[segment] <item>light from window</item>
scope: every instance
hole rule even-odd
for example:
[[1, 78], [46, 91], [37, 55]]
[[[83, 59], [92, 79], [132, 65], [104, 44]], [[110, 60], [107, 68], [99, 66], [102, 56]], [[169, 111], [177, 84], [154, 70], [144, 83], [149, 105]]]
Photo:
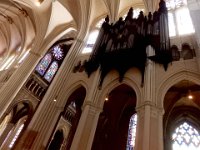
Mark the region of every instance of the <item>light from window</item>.
[[101, 21], [100, 19], [96, 25], [97, 28], [101, 28], [102, 25], [105, 20], [105, 18], [102, 18]]
[[136, 133], [137, 119], [137, 114], [136, 114], [132, 115], [132, 116], [129, 122], [128, 136], [126, 150], [134, 150], [135, 144]]
[[194, 33], [194, 29], [191, 19], [189, 12], [190, 11], [186, 8], [181, 8], [176, 11], [177, 26], [179, 35], [189, 34], [190, 33]]
[[22, 130], [24, 126], [24, 124], [22, 124], [17, 131], [14, 137], [9, 145], [9, 148], [12, 148], [14, 144]]
[[15, 59], [15, 56], [13, 55], [9, 57], [0, 69], [1, 70], [8, 69]]
[[194, 33], [195, 32], [194, 29], [191, 18], [189, 12], [188, 8], [187, 7], [187, 0], [166, 0], [166, 5], [168, 9], [168, 15], [169, 27], [170, 37], [172, 36], [176, 36], [176, 33], [178, 33], [178, 35], [182, 35]]
[[175, 26], [174, 18], [172, 13], [168, 13], [168, 17], [169, 31], [169, 36], [171, 37], [176, 35], [176, 31]]
[[185, 5], [187, 5], [187, 0], [168, 0], [166, 1], [166, 5], [168, 9], [168, 10], [175, 9]]
[[173, 141], [172, 146], [173, 150], [199, 150], [200, 148], [200, 135], [197, 130], [190, 125], [186, 122], [185, 122], [182, 124], [178, 127], [177, 127], [172, 135], [172, 139]]
[[96, 30], [91, 33], [89, 35], [86, 46], [83, 50], [82, 53], [90, 53], [92, 50], [98, 36], [99, 32], [99, 30]]

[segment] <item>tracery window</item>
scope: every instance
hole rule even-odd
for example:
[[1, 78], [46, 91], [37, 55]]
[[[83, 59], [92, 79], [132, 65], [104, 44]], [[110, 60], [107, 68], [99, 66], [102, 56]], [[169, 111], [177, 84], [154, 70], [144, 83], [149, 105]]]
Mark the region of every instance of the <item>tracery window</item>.
[[46, 80], [50, 82], [52, 79], [54, 75], [58, 69], [58, 63], [55, 61], [54, 61], [49, 68], [44, 77]]
[[135, 144], [136, 133], [137, 119], [137, 114], [134, 114], [130, 119], [129, 123], [128, 136], [126, 150], [134, 150]]
[[36, 69], [37, 71], [40, 75], [44, 75], [44, 74], [52, 60], [52, 58], [51, 54], [46, 54], [45, 56], [39, 64]]
[[193, 126], [186, 122], [184, 122], [176, 128], [171, 137], [172, 137], [172, 149], [175, 150], [199, 150], [200, 148], [200, 135], [199, 133]]
[[51, 49], [50, 50], [43, 58], [39, 64], [38, 64], [36, 68], [36, 72], [44, 78], [47, 82], [51, 82], [57, 71], [59, 67], [59, 65], [63, 59], [65, 54], [63, 50], [60, 45], [57, 45], [55, 46]]
[[194, 33], [195, 32], [194, 29], [191, 18], [189, 12], [188, 8], [187, 7], [187, 0], [167, 0], [166, 3], [167, 9], [168, 7], [168, 12], [169, 28], [170, 36], [182, 35]]

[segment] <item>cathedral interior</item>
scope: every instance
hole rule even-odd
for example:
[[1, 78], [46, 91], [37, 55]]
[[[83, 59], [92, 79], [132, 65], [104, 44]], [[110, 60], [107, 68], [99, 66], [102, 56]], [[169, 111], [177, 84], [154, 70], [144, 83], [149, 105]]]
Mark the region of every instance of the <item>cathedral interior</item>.
[[200, 19], [200, 0], [0, 0], [0, 150], [7, 150], [141, 150], [200, 150]]

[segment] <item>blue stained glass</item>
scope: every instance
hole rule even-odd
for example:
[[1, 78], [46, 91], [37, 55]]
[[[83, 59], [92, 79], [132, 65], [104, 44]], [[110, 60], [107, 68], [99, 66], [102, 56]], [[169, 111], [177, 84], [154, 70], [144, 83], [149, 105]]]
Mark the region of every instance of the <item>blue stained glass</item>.
[[176, 128], [171, 137], [172, 139], [172, 146], [173, 150], [199, 150], [200, 148], [200, 135], [197, 130], [188, 123], [186, 122], [184, 122]]
[[62, 50], [60, 46], [58, 45], [54, 47], [52, 51], [53, 55], [57, 60], [61, 60], [63, 58], [63, 54], [64, 55]]
[[137, 114], [136, 114], [132, 115], [132, 116], [129, 122], [128, 136], [126, 150], [134, 150], [135, 144], [136, 131], [137, 121]]
[[51, 54], [49, 54], [45, 55], [45, 56], [42, 60], [38, 65], [36, 68], [36, 70], [40, 75], [44, 75], [44, 74], [52, 60], [52, 58]]
[[55, 61], [54, 61], [49, 68], [44, 77], [48, 82], [50, 82], [54, 76], [56, 72], [58, 69], [58, 63]]

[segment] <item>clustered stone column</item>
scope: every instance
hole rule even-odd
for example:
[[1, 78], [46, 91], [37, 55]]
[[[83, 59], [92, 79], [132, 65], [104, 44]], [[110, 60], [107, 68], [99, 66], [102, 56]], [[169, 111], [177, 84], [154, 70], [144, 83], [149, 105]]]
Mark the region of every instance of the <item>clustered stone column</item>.
[[[82, 40], [78, 40], [76, 41], [75, 41], [63, 62], [58, 72], [45, 95], [33, 117], [27, 128], [26, 133], [23, 138], [29, 138], [32, 132], [36, 133], [36, 136], [30, 141], [29, 145], [32, 145], [28, 148], [33, 149], [44, 149], [47, 144], [53, 130], [56, 122], [59, 115], [63, 110], [66, 102], [65, 96], [63, 96], [64, 93], [63, 88], [64, 86], [67, 82], [69, 78], [69, 74], [70, 74], [76, 57], [78, 52], [77, 50], [83, 45]], [[56, 97], [56, 103], [54, 100]]]
[[137, 128], [136, 137], [136, 145], [135, 149], [138, 150], [163, 150], [163, 130], [162, 126], [163, 116], [163, 110], [152, 103], [150, 102], [145, 102], [145, 103], [138, 107], [137, 108], [138, 120], [137, 124], [138, 124]]
[[93, 105], [95, 104], [89, 103], [85, 103], [83, 110], [76, 133], [74, 137], [73, 143], [72, 142], [71, 150], [79, 150], [77, 149], [91, 150], [92, 145], [94, 136], [95, 134], [96, 128], [98, 121], [99, 115], [101, 112], [103, 110], [97, 107]]

